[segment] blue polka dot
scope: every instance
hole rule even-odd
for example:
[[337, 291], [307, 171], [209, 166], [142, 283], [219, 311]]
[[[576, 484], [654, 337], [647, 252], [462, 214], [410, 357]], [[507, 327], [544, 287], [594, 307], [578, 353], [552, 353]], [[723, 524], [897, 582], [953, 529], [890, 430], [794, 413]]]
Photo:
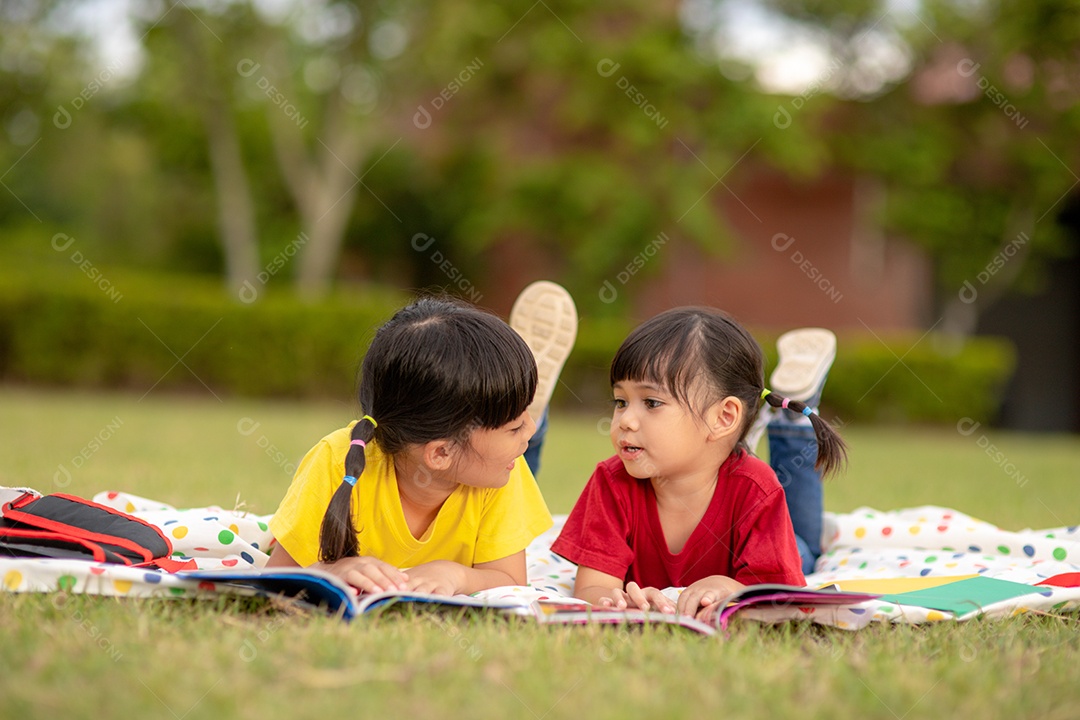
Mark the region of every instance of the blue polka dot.
[[245, 552], [241, 552], [240, 555], [243, 560], [250, 564], [254, 564], [254, 560], [252, 556]]
[[1030, 545], [1023, 545], [1023, 551], [1028, 557], [1032, 557], [1035, 553], [1035, 548]]
[[178, 520], [170, 520], [163, 523], [163, 526], [167, 526], [178, 522]]
[[1050, 597], [1054, 594], [1052, 590], [1048, 590], [1048, 591], [1039, 592], [1038, 594], [1044, 597]]
[[972, 545], [970, 546], [969, 547], [969, 551], [975, 553], [981, 552], [981, 547], [979, 546]]
[[988, 568], [981, 568], [976, 571], [979, 573], [979, 574], [987, 572]]
[[207, 516], [209, 517], [204, 517], [203, 520], [210, 521], [214, 521], [218, 520], [218, 516]]
[[920, 576], [925, 576], [931, 573], [931, 568], [925, 568], [920, 571]]
[[1067, 533], [1075, 533], [1080, 526], [1069, 526], [1067, 529]]
[[955, 559], [963, 557], [963, 555], [966, 553], [956, 553], [951, 556]]
[[853, 614], [860, 615], [865, 614], [866, 610], [865, 608], [849, 608], [849, 611]]
[[145, 581], [152, 584], [156, 584], [161, 582], [161, 575], [157, 573], [147, 572], [144, 576]]
[[258, 549], [259, 549], [259, 544], [255, 542], [252, 542], [251, 544], [253, 548]]

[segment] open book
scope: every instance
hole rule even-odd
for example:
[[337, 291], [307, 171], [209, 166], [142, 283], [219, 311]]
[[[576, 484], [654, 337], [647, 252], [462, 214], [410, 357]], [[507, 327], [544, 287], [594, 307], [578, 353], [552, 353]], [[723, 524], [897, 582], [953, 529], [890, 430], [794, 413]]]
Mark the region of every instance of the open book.
[[880, 597], [872, 594], [769, 584], [747, 586], [717, 605], [717, 611], [705, 622], [689, 616], [631, 609], [600, 608], [575, 600], [486, 599], [463, 595], [445, 596], [406, 591], [360, 594], [337, 577], [325, 572], [308, 568], [262, 570], [206, 570], [176, 573], [177, 577], [213, 584], [216, 591], [227, 591], [232, 587], [243, 593], [262, 596], [281, 596], [309, 607], [321, 609], [349, 620], [365, 613], [399, 604], [412, 604], [444, 609], [465, 608], [507, 615], [530, 617], [545, 625], [611, 624], [626, 625], [662, 624], [677, 626], [708, 635], [725, 628], [733, 615], [747, 607], [793, 605], [800, 607], [855, 604]]

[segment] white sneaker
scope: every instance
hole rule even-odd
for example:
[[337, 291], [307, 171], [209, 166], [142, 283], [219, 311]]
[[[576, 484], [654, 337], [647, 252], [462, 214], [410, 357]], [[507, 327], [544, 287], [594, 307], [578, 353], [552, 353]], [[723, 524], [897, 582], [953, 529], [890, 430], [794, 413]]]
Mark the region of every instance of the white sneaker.
[[551, 281], [537, 281], [526, 287], [517, 298], [511, 311], [509, 324], [526, 342], [534, 354], [538, 370], [538, 382], [536, 394], [527, 411], [538, 424], [545, 409], [549, 403], [560, 373], [573, 347], [576, 338], [578, 319], [575, 305], [571, 296], [563, 287]]
[[770, 389], [784, 397], [803, 402], [813, 407], [819, 404], [822, 387], [836, 354], [836, 337], [831, 331], [821, 328], [801, 328], [784, 333], [778, 340], [779, 361], [770, 378]]
[[[782, 396], [805, 403], [816, 411], [821, 395], [823, 385], [836, 354], [836, 337], [831, 331], [820, 328], [800, 328], [783, 334], [777, 341], [779, 357], [777, 366], [770, 377], [769, 389]], [[781, 412], [766, 404], [762, 407], [754, 424], [747, 433], [746, 444], [754, 453], [769, 423]], [[808, 423], [808, 418], [792, 413], [786, 416], [794, 423]]]

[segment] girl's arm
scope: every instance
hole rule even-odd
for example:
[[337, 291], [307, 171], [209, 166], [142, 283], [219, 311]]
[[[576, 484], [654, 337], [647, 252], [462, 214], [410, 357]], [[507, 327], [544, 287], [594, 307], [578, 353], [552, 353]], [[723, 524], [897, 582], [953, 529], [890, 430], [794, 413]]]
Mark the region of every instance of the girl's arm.
[[[364, 592], [380, 592], [406, 589], [407, 575], [391, 565], [372, 557], [353, 557], [342, 559], [333, 563], [317, 563], [311, 567], [336, 575], [352, 586]], [[274, 549], [265, 567], [299, 567], [299, 563], [279, 544]]]
[[278, 543], [274, 548], [265, 566], [263, 566], [268, 568], [275, 567], [299, 567], [299, 563]]
[[613, 607], [617, 609], [634, 608], [645, 610], [653, 609], [669, 613], [675, 613], [675, 604], [661, 593], [658, 589], [651, 587], [641, 588], [635, 581], [625, 585], [619, 578], [585, 566], [579, 566], [574, 587], [574, 596], [599, 607]]
[[468, 567], [452, 561], [440, 560], [421, 564], [408, 570], [409, 579], [408, 588], [415, 591], [446, 595], [461, 594], [469, 594], [494, 587], [527, 584], [527, 576], [524, 550], [512, 555], [496, 560]]

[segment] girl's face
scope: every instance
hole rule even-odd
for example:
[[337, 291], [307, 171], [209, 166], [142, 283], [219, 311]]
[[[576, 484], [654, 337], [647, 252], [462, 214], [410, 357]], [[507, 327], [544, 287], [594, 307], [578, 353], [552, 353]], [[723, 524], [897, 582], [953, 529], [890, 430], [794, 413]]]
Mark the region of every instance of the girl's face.
[[523, 412], [521, 416], [498, 428], [474, 430], [469, 439], [469, 447], [462, 448], [455, 462], [453, 474], [456, 482], [470, 486], [486, 488], [499, 488], [506, 484], [518, 458], [523, 455], [537, 427], [528, 412]]
[[698, 470], [707, 454], [709, 431], [703, 420], [665, 389], [646, 382], [620, 381], [613, 386], [614, 406], [610, 437], [615, 450], [628, 473], [638, 479], [669, 479]]

